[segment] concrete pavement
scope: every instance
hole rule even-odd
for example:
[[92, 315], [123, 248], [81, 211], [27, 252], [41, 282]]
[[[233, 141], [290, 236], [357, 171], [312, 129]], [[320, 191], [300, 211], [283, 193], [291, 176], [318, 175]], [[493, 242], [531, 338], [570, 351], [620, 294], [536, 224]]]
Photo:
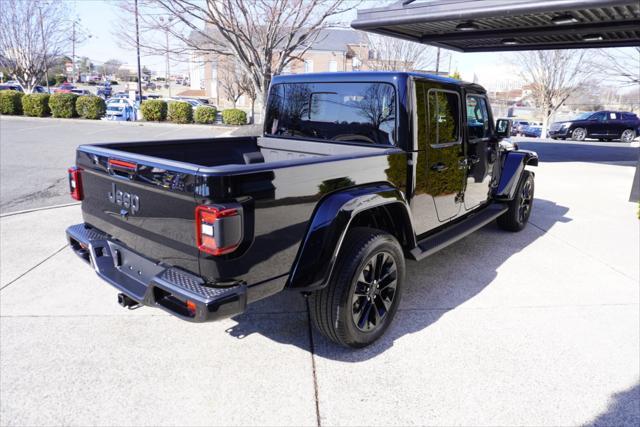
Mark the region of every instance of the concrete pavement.
[[623, 145], [600, 149], [587, 158], [559, 145], [523, 143], [524, 148], [538, 149], [543, 160], [536, 171], [536, 198], [530, 225], [520, 233], [510, 234], [490, 225], [420, 263], [409, 263], [407, 285], [396, 320], [384, 338], [367, 349], [355, 351], [336, 347], [310, 329], [304, 300], [296, 294], [282, 294], [252, 306], [245, 315], [215, 323], [194, 325], [149, 308], [127, 311], [116, 305], [116, 291], [98, 279], [90, 268], [64, 247], [63, 228], [81, 220], [78, 205], [1, 217], [0, 364], [0, 425], [460, 425], [636, 425], [640, 422], [639, 227], [637, 204], [628, 202], [636, 163], [633, 153], [608, 153]]

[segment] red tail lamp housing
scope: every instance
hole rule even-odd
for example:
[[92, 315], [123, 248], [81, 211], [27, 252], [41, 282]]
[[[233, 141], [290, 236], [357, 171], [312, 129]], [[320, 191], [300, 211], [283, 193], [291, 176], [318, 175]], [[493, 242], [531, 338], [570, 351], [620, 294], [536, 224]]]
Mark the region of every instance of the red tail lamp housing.
[[68, 169], [68, 176], [69, 182], [70, 194], [72, 198], [78, 201], [83, 201], [83, 191], [82, 186], [81, 173], [82, 169], [74, 166]]
[[243, 238], [243, 228], [242, 211], [241, 207], [224, 207], [208, 205], [200, 205], [195, 209], [196, 233], [196, 240], [198, 248], [201, 251], [216, 256], [228, 254], [236, 250], [242, 242]]

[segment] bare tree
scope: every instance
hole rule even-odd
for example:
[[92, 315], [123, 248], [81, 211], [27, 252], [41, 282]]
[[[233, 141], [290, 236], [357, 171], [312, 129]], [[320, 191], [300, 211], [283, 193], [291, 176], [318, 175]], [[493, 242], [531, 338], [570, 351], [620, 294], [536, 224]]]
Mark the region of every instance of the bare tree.
[[255, 86], [252, 81], [250, 77], [245, 73], [242, 77], [240, 81], [240, 87], [244, 93], [251, 101], [251, 120], [253, 124], [255, 121], [255, 102], [258, 96]]
[[371, 59], [367, 60], [367, 65], [369, 69], [383, 71], [413, 71], [427, 68], [435, 63], [435, 48], [397, 38], [374, 34], [367, 35]]
[[[183, 31], [172, 31], [173, 36], [179, 39], [187, 46], [197, 52], [231, 55], [235, 58], [253, 83], [264, 108], [265, 101], [272, 76], [281, 73], [283, 69], [292, 59], [300, 57], [308, 50], [322, 28], [328, 26], [327, 22], [328, 18], [355, 7], [356, 3], [350, 3], [350, 7], [345, 7], [345, 0], [259, 0], [255, 1], [235, 0], [207, 0], [201, 3], [191, 0], [157, 0], [157, 4], [181, 23]], [[191, 30], [188, 35], [183, 29]]]
[[634, 47], [632, 48], [610, 49], [603, 49], [599, 50], [600, 58], [601, 71], [606, 79], [625, 86], [636, 86], [640, 85], [640, 47]]
[[586, 62], [586, 50], [553, 50], [551, 51], [540, 51], [518, 52], [516, 56], [517, 60], [516, 64], [520, 67], [520, 76], [532, 87], [532, 96], [536, 103], [537, 107], [541, 109], [543, 120], [542, 135], [546, 135], [550, 117], [560, 108], [575, 90], [585, 84], [587, 80], [593, 75], [595, 69]]
[[236, 108], [237, 102], [244, 92], [241, 84], [242, 78], [242, 72], [238, 68], [235, 63], [226, 64], [226, 66], [221, 70], [219, 81], [220, 85], [224, 91], [227, 99], [232, 101], [233, 105], [233, 108]]
[[110, 59], [103, 63], [101, 67], [102, 74], [106, 76], [107, 75], [115, 75], [122, 64], [122, 61], [121, 61], [117, 59]]
[[67, 14], [66, 7], [63, 2], [46, 2], [38, 0], [3, 0], [0, 16], [0, 65], [29, 92], [39, 83], [48, 68], [48, 64], [63, 53], [68, 40], [68, 27], [64, 18]]

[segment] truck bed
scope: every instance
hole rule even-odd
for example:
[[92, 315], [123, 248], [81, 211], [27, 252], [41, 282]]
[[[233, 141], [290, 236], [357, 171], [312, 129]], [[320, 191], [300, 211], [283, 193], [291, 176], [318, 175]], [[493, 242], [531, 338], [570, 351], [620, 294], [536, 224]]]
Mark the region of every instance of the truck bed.
[[[395, 185], [404, 186], [405, 175], [390, 173], [393, 156], [401, 156], [405, 159], [394, 164], [406, 165], [406, 152], [396, 147], [263, 137], [238, 137], [84, 145], [77, 150], [77, 164], [82, 170], [82, 184], [85, 196], [82, 206], [85, 223], [116, 239], [130, 249], [161, 263], [178, 267], [200, 276], [214, 284], [240, 280], [250, 285], [273, 281], [275, 291], [282, 290], [317, 203], [323, 196], [338, 189], [363, 183], [397, 181]], [[195, 210], [198, 205], [228, 202], [242, 203], [249, 243], [230, 255], [214, 256], [198, 251], [195, 239]], [[113, 191], [138, 197], [140, 208], [135, 214], [128, 213], [109, 199]]]

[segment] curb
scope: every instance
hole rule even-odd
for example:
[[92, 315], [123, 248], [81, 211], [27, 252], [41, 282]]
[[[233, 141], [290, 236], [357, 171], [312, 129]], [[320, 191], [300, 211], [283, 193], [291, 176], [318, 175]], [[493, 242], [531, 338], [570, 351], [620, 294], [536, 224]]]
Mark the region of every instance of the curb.
[[92, 120], [77, 118], [66, 119], [64, 118], [42, 117], [32, 117], [8, 115], [0, 115], [1, 120], [13, 121], [38, 122], [48, 122], [70, 124], [78, 124], [89, 123], [94, 124], [101, 123], [107, 126], [144, 126], [166, 128], [181, 128], [185, 127], [199, 129], [226, 130], [230, 132], [234, 131], [240, 128], [239, 126], [223, 125], [184, 124], [152, 122], [140, 121], [132, 122], [118, 121]]

